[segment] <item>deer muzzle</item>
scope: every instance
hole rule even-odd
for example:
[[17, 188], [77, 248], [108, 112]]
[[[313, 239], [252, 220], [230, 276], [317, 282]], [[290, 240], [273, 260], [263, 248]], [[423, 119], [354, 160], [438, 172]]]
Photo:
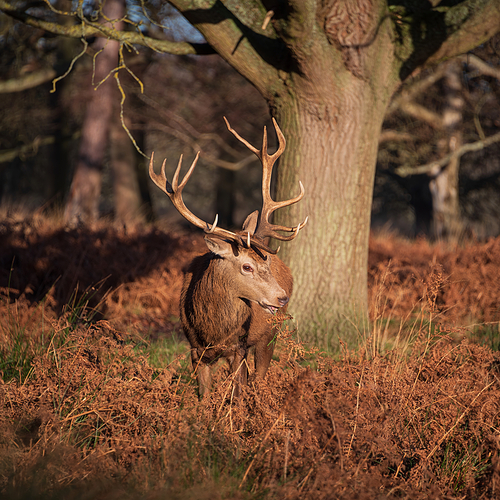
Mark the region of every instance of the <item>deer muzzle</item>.
[[276, 314], [279, 308], [284, 307], [289, 302], [289, 298], [288, 296], [278, 297], [277, 301], [279, 305], [280, 306], [270, 305], [272, 304], [260, 303], [260, 304], [263, 308], [272, 314]]

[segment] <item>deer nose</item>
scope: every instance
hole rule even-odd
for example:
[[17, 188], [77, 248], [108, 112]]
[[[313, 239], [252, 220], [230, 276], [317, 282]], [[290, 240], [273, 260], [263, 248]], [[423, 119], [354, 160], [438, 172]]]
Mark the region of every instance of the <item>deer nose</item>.
[[279, 301], [280, 307], [281, 307], [285, 306], [289, 301], [289, 297], [287, 296], [282, 297], [278, 298], [278, 303]]

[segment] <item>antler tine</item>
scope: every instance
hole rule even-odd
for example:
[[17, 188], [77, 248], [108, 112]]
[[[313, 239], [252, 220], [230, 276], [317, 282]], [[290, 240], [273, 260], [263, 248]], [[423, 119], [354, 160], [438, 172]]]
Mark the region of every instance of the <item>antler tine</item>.
[[[272, 237], [279, 240], [284, 241], [288, 241], [292, 240], [297, 237], [300, 230], [307, 224], [309, 216], [307, 216], [303, 222], [294, 227], [288, 227], [279, 225], [269, 224], [272, 229], [272, 233], [265, 233], [265, 237]], [[290, 232], [293, 234], [287, 235], [281, 235], [275, 231], [283, 231]]]
[[[286, 141], [282, 132], [273, 116], [272, 120], [279, 142], [278, 150], [274, 154], [270, 156], [266, 154], [267, 158], [263, 159], [263, 173], [262, 186], [263, 206], [257, 230], [257, 235], [262, 238], [267, 237], [272, 237], [284, 241], [288, 241], [293, 239], [298, 235], [298, 231], [307, 224], [307, 219], [302, 223], [295, 227], [290, 227], [272, 224], [269, 222], [269, 218], [272, 213], [278, 209], [297, 203], [304, 197], [305, 190], [301, 181], [299, 181], [300, 192], [299, 195], [292, 199], [279, 202], [274, 201], [271, 197], [270, 190], [272, 171], [275, 162], [280, 155], [284, 152], [286, 145]], [[282, 235], [276, 231], [292, 232], [292, 235]]]
[[226, 117], [224, 116], [223, 118], [229, 131], [241, 142], [250, 150], [254, 153], [260, 158], [260, 154], [262, 152], [253, 146], [246, 140], [237, 133], [230, 125]]
[[215, 217], [214, 221], [211, 227], [207, 224], [207, 229], [205, 229], [205, 232], [211, 234], [209, 233], [214, 233], [217, 226], [218, 220], [218, 214], [216, 214]]
[[260, 150], [251, 145], [248, 141], [239, 135], [230, 125], [226, 117], [223, 117], [228, 129], [234, 136], [260, 159], [263, 167], [262, 192], [264, 207], [269, 205], [273, 207], [269, 214], [278, 208], [287, 205], [277, 204], [271, 199], [270, 192], [270, 187], [272, 175], [272, 171], [274, 164], [284, 151], [286, 146], [286, 140], [276, 121], [273, 116], [272, 120], [279, 142], [279, 146], [276, 152], [271, 155], [269, 155], [267, 151], [268, 147], [268, 140], [267, 129], [264, 125], [263, 133], [262, 146]]
[[161, 167], [160, 174], [156, 174], [154, 171], [154, 152], [152, 152], [149, 165], [149, 175], [155, 184], [172, 199], [172, 195], [178, 194], [179, 197], [183, 189], [187, 183], [196, 165], [199, 158], [200, 152], [198, 152], [192, 163], [190, 168], [184, 177], [180, 185], [179, 185], [178, 181], [182, 165], [183, 155], [180, 155], [179, 162], [173, 177], [172, 183], [171, 185], [166, 176], [166, 159], [164, 159]]
[[[172, 183], [171, 188], [173, 193], [174, 193], [179, 190], [178, 189], [178, 182], [183, 159], [183, 154], [181, 154], [179, 158], [178, 164], [175, 171], [172, 179]], [[165, 159], [162, 165], [162, 174], [166, 177], [164, 169], [166, 163], [166, 159]], [[180, 190], [182, 191], [183, 187], [184, 187], [181, 182], [181, 186]], [[197, 156], [194, 162], [192, 163], [196, 164], [197, 160]]]
[[161, 169], [161, 174], [156, 174], [154, 171], [154, 152], [152, 152], [149, 165], [149, 174], [155, 185], [165, 192], [166, 186], [164, 186], [167, 182], [165, 175], [165, 165], [166, 159], [163, 163]]
[[274, 126], [278, 139], [279, 145], [278, 149], [272, 156], [274, 160], [274, 157], [278, 158], [284, 152], [286, 145], [286, 141], [284, 136], [274, 117], [272, 117], [272, 122]]
[[193, 171], [199, 158], [199, 151], [198, 153], [193, 161], [189, 170], [183, 179], [180, 185], [178, 181], [182, 164], [183, 155], [181, 155], [173, 177], [172, 184], [168, 181], [166, 174], [166, 158], [162, 164], [160, 174], [156, 174], [154, 171], [154, 151], [151, 155], [149, 166], [149, 174], [154, 183], [169, 197], [177, 210], [190, 222], [199, 227], [205, 227], [206, 225], [203, 221], [190, 212], [185, 205], [182, 198], [182, 191]]
[[185, 175], [180, 185], [178, 187], [178, 180], [180, 173], [183, 157], [182, 153], [179, 160], [178, 166], [174, 175], [173, 184], [174, 189], [182, 190], [185, 186], [190, 178], [200, 156], [200, 152], [198, 152], [190, 167], [188, 171]]
[[276, 203], [271, 199], [270, 190], [272, 175], [274, 164], [284, 151], [286, 146], [286, 141], [276, 121], [273, 116], [272, 120], [278, 139], [279, 145], [277, 150], [273, 155], [268, 155], [267, 150], [268, 144], [266, 127], [264, 127], [263, 138], [263, 144], [260, 159], [261, 159], [263, 172], [262, 177], [262, 188], [263, 206], [261, 215], [261, 219], [263, 218], [266, 211], [268, 212], [266, 219], [275, 210], [280, 207], [273, 208], [272, 210], [268, 211], [268, 207], [272, 207]]

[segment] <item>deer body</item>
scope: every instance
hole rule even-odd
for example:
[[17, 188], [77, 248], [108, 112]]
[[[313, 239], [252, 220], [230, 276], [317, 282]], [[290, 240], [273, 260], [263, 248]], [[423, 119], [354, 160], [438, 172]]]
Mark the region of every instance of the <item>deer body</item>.
[[256, 211], [247, 216], [241, 231], [233, 232], [217, 227], [217, 217], [212, 225], [207, 224], [187, 209], [182, 198], [182, 191], [193, 171], [199, 156], [199, 152], [180, 185], [179, 178], [182, 160], [182, 155], [171, 184], [166, 180], [164, 160], [160, 176], [154, 172], [152, 154], [149, 167], [150, 176], [157, 186], [167, 194], [179, 212], [190, 222], [205, 231], [205, 239], [209, 252], [194, 259], [186, 273], [180, 300], [181, 320], [184, 332], [190, 344], [193, 368], [197, 374], [201, 395], [206, 395], [210, 390], [211, 383], [210, 364], [221, 358], [226, 359], [235, 378], [235, 394], [239, 393], [242, 384], [246, 384], [248, 375], [247, 355], [250, 349], [255, 347], [255, 372], [257, 377], [264, 378], [271, 360], [278, 321], [272, 324], [273, 316], [279, 309], [285, 311], [292, 291], [293, 283], [290, 269], [276, 256], [276, 252], [266, 245], [265, 239], [271, 237], [286, 241], [294, 239], [307, 220], [293, 228], [269, 223], [269, 217], [275, 210], [298, 202], [304, 196], [304, 189], [300, 182], [301, 193], [291, 200], [274, 202], [269, 194], [273, 164], [285, 149], [285, 139], [273, 118], [274, 125], [279, 141], [279, 149], [272, 155], [267, 154], [267, 133], [265, 127], [262, 147], [259, 151], [241, 137], [226, 123], [230, 132], [258, 156], [263, 166], [262, 189], [263, 205], [261, 213]]
[[[235, 374], [235, 390], [238, 394], [240, 384], [246, 384], [248, 374], [247, 357], [250, 349], [255, 347], [255, 370], [256, 376], [264, 379], [274, 350], [274, 339], [276, 332], [272, 324], [273, 307], [285, 309], [293, 288], [293, 280], [290, 270], [278, 257], [268, 254], [265, 261], [254, 250], [248, 249], [235, 256], [231, 253], [224, 257], [212, 251], [194, 259], [185, 275], [180, 304], [182, 327], [191, 347], [192, 364], [197, 371], [201, 395], [207, 394], [211, 385], [210, 363], [222, 358], [227, 359], [231, 372]], [[253, 273], [242, 273], [241, 265], [253, 266]], [[260, 266], [260, 276], [257, 276]]]

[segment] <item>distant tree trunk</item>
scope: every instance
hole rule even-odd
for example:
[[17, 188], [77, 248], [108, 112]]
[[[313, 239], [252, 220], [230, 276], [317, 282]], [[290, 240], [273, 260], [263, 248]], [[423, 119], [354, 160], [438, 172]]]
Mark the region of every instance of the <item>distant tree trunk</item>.
[[[68, 84], [68, 79], [62, 79], [57, 84], [57, 92], [51, 93], [50, 98], [51, 107], [54, 109], [54, 113], [56, 125], [55, 132], [55, 140], [51, 150], [51, 154], [53, 159], [50, 180], [50, 190], [49, 197], [51, 206], [61, 208], [67, 188], [67, 183], [69, 182], [70, 168], [69, 170], [71, 148], [74, 144], [70, 137], [72, 116], [65, 108], [63, 101], [64, 87]], [[54, 66], [57, 75], [61, 75], [65, 72], [74, 56], [76, 48], [80, 42], [70, 39], [60, 38], [57, 42], [57, 54]], [[56, 8], [63, 11], [71, 10], [71, 0], [57, 0], [55, 4]], [[68, 26], [72, 24], [71, 18], [67, 17], [63, 22]]]
[[117, 111], [111, 125], [111, 167], [113, 175], [113, 188], [115, 212], [115, 221], [119, 224], [125, 226], [129, 226], [141, 220], [141, 198], [136, 168], [136, 153], [132, 143], [127, 133], [123, 127]]
[[[50, 95], [50, 104], [54, 111], [55, 123], [55, 139], [53, 144], [50, 149], [52, 160], [52, 165], [48, 176], [50, 180], [49, 195], [50, 204], [60, 208], [63, 202], [69, 178], [69, 167], [68, 169], [71, 147], [71, 142], [69, 135], [71, 116], [64, 107], [62, 100], [64, 86], [67, 82], [64, 79], [59, 82], [58, 91]], [[58, 61], [70, 62], [72, 58], [68, 58], [73, 40], [66, 39], [58, 40]], [[62, 74], [64, 70], [57, 73]]]
[[[87, 106], [82, 132], [78, 158], [65, 210], [65, 222], [71, 225], [79, 222], [88, 223], [97, 220], [99, 213], [99, 205], [103, 164], [108, 144], [109, 129], [113, 110], [113, 87], [114, 83], [113, 78], [109, 78], [93, 92], [92, 98]], [[97, 52], [102, 51], [96, 56], [94, 81], [96, 85], [103, 80], [118, 64], [118, 53], [120, 44], [116, 41], [100, 38], [93, 44]], [[107, 18], [118, 19], [124, 16], [125, 10], [124, 0], [109, 0], [104, 4], [103, 12]], [[115, 29], [123, 29], [123, 23], [114, 23]]]
[[[461, 233], [463, 227], [459, 203], [459, 171], [460, 161], [458, 157], [450, 161], [446, 167], [442, 168], [436, 176], [432, 178], [429, 185], [432, 197], [433, 211], [433, 219], [432, 228], [433, 236], [437, 239], [456, 239]], [[443, 146], [443, 155], [460, 148], [462, 144], [462, 134], [460, 129], [462, 122], [462, 111], [464, 107], [464, 100], [461, 93], [462, 88], [460, 74], [460, 63], [455, 61], [449, 64], [445, 76], [446, 106], [443, 113], [443, 121], [446, 132], [446, 142]]]

